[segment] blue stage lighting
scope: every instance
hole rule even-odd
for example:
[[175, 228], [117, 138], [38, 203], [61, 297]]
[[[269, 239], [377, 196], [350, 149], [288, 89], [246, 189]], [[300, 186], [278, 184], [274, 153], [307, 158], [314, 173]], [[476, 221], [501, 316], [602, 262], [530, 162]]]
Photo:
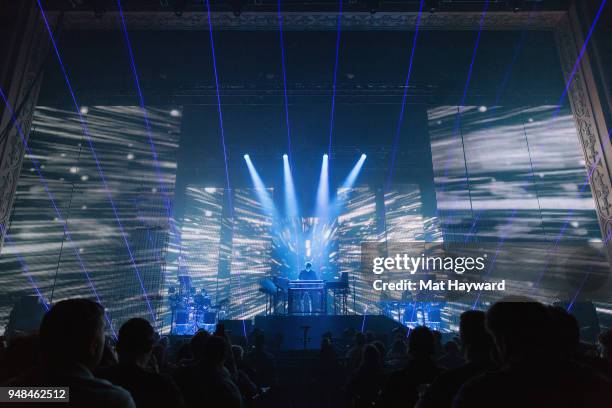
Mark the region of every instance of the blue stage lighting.
[[244, 157], [252, 180], [255, 188], [255, 192], [262, 207], [265, 212], [272, 217], [274, 217], [276, 213], [275, 207], [272, 199], [270, 195], [258, 173], [248, 154], [245, 154]]
[[328, 160], [328, 155], [324, 153], [323, 157], [321, 170], [318, 188], [317, 192], [316, 209], [316, 213], [318, 218], [322, 219], [326, 219], [329, 214], [329, 183]]
[[293, 181], [291, 169], [289, 164], [288, 155], [284, 153], [283, 158], [284, 178], [285, 200], [285, 204], [286, 216], [290, 218], [297, 217], [298, 211], [297, 198]]
[[360, 158], [355, 165], [343, 183], [342, 188], [351, 188], [354, 184], [359, 174], [367, 156], [365, 155], [367, 154], [362, 154]]

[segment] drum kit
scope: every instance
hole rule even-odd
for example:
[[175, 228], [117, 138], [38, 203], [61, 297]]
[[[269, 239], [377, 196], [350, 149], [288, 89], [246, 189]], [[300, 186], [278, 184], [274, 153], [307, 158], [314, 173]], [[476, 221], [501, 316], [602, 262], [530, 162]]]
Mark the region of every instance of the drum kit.
[[210, 331], [214, 331], [220, 316], [226, 313], [225, 308], [228, 302], [226, 299], [213, 306], [212, 300], [204, 288], [200, 289], [197, 293], [195, 288], [185, 285], [184, 286], [182, 281], [178, 292], [175, 287], [170, 287], [168, 297], [172, 314], [171, 325], [171, 333], [177, 335], [190, 335], [202, 329]]

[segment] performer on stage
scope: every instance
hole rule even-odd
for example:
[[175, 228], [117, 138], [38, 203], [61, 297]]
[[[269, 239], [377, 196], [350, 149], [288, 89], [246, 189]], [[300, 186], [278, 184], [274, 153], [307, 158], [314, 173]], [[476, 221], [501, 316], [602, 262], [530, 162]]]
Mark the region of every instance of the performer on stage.
[[306, 262], [305, 267], [305, 269], [300, 272], [299, 276], [299, 280], [317, 280], [318, 278], [316, 272], [312, 269], [312, 265], [310, 262]]
[[[308, 293], [311, 291], [305, 291], [302, 296], [300, 306], [302, 313], [307, 314], [311, 314], [313, 310], [313, 298], [317, 295], [313, 293]], [[312, 269], [312, 265], [310, 262], [306, 262], [305, 267], [299, 274], [299, 280], [318, 280], [316, 272]]]

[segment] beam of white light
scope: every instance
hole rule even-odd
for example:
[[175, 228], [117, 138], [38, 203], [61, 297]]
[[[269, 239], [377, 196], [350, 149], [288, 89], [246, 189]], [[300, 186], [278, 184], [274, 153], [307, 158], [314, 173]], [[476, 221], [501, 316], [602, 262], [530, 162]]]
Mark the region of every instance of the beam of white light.
[[269, 215], [274, 216], [276, 211], [275, 212], [275, 207], [272, 199], [250, 158], [248, 154], [244, 154], [244, 158], [247, 164], [248, 169], [255, 188], [255, 192], [262, 207]]
[[326, 220], [329, 215], [329, 193], [328, 160], [328, 155], [324, 154], [323, 156], [321, 169], [319, 183], [317, 192], [316, 207], [316, 212], [317, 216], [321, 221]]
[[346, 198], [345, 192], [346, 192], [353, 187], [362, 168], [366, 158], [366, 154], [362, 154], [359, 159], [350, 172], [344, 181], [339, 190], [343, 194], [337, 194], [335, 199], [332, 205], [333, 211], [337, 214], [343, 204], [343, 202]]
[[298, 216], [298, 211], [297, 198], [293, 181], [291, 169], [289, 163], [288, 156], [286, 153], [283, 157], [284, 179], [285, 200], [285, 204], [286, 216], [290, 218], [294, 218]]
[[347, 177], [344, 181], [342, 185], [342, 189], [347, 189], [353, 187], [366, 159], [366, 154], [362, 154], [360, 158], [355, 165]]

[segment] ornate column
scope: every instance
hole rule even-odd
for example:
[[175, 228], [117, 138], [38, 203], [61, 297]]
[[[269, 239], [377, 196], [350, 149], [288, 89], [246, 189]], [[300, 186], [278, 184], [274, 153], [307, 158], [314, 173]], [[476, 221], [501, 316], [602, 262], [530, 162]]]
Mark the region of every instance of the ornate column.
[[34, 2], [23, 2], [20, 7], [14, 7], [10, 12], [14, 19], [9, 46], [3, 56], [6, 63], [0, 82], [4, 93], [10, 105], [10, 110], [0, 98], [0, 110], [2, 114], [0, 121], [0, 223], [5, 227], [0, 229], [0, 250], [4, 239], [3, 232], [7, 229], [25, 150], [22, 138], [15, 123], [15, 118], [27, 140], [42, 79], [43, 64], [49, 48], [49, 42], [47, 33]]
[[[599, 93], [593, 77], [593, 72], [589, 58], [588, 52], [585, 52], [576, 70], [568, 91], [568, 96], [585, 159], [586, 169], [590, 176], [589, 181], [595, 203], [603, 239], [610, 253], [612, 234], [612, 183], [610, 171], [610, 165], [612, 161], [612, 148], [608, 135], [608, 130], [606, 125]], [[584, 42], [584, 37], [574, 7], [560, 21], [555, 31], [556, 40], [560, 56], [562, 71], [566, 80], [569, 80]], [[603, 24], [603, 20], [598, 23]]]

